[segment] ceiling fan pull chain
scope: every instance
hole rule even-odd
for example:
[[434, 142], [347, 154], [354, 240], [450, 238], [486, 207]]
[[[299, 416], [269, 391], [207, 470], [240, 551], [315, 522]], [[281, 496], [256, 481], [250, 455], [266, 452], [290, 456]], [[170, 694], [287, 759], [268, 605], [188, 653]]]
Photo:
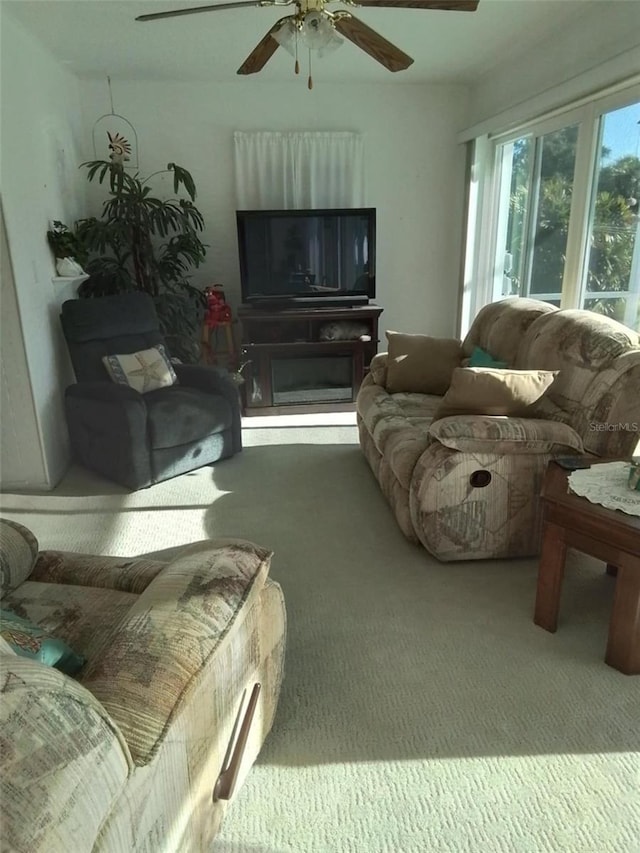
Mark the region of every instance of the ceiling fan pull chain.
[[295, 67], [294, 65], [295, 74], [298, 75], [300, 71], [300, 67], [298, 59], [298, 32], [296, 28], [295, 33]]
[[308, 89], [311, 90], [313, 89], [312, 69], [311, 50], [309, 47], [309, 68], [308, 85]]

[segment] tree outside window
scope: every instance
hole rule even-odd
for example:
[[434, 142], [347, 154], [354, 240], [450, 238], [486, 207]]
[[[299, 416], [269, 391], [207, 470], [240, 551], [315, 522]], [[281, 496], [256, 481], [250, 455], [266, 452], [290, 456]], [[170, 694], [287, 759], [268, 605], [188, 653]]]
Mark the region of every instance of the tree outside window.
[[[505, 239], [505, 276], [509, 280], [503, 292], [542, 298], [559, 305], [561, 296], [574, 183], [574, 170], [579, 125], [572, 125], [536, 138], [527, 135], [509, 144], [511, 156], [508, 218]], [[590, 213], [590, 227], [581, 306], [637, 327], [640, 284], [640, 248], [638, 244], [640, 184], [640, 104], [635, 104], [602, 116], [599, 162], [594, 164], [595, 178]]]

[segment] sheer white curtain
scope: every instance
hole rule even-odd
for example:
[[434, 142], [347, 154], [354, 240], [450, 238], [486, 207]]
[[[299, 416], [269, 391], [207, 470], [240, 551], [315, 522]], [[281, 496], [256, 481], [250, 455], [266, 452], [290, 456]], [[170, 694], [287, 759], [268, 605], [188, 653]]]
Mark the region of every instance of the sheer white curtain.
[[347, 132], [245, 132], [235, 131], [234, 136], [234, 159], [237, 209], [290, 209], [352, 207], [364, 207], [364, 147], [362, 134]]

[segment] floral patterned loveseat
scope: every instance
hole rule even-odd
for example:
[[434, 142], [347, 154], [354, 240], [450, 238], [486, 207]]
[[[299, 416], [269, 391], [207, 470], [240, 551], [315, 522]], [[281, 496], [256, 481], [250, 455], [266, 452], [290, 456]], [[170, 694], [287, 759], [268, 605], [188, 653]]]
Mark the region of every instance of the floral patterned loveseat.
[[478, 346], [516, 370], [559, 371], [537, 406], [535, 418], [499, 417], [473, 414], [433, 419], [442, 397], [416, 393], [390, 393], [387, 387], [388, 353], [375, 356], [357, 397], [357, 415], [361, 448], [404, 534], [443, 561], [536, 555], [539, 550], [542, 518], [539, 497], [542, 478], [550, 458], [564, 454], [589, 453], [604, 457], [630, 458], [640, 437], [640, 338], [632, 329], [593, 312], [569, 309], [561, 310], [541, 301], [512, 297], [483, 307], [461, 345], [466, 357]]
[[210, 849], [229, 798], [255, 758], [271, 726], [282, 680], [285, 635], [285, 610], [281, 588], [268, 578], [271, 553], [242, 540], [209, 540], [176, 549], [176, 556], [168, 562], [40, 551], [35, 537], [16, 521], [0, 520], [0, 556], [2, 608], [62, 641], [86, 661], [74, 677], [23, 655], [28, 643], [4, 621], [0, 643], [0, 699], [2, 788], [0, 793], [2, 849], [32, 853], [62, 851], [119, 853], [175, 851], [201, 853]]

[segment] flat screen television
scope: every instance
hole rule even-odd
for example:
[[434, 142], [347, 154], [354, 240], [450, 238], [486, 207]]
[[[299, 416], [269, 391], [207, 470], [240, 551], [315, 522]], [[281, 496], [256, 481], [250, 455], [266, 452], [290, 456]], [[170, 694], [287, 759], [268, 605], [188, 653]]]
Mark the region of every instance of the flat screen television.
[[375, 261], [376, 213], [375, 208], [303, 210], [236, 211], [242, 302], [256, 306], [283, 305], [288, 303], [329, 304], [364, 304], [375, 297]]

